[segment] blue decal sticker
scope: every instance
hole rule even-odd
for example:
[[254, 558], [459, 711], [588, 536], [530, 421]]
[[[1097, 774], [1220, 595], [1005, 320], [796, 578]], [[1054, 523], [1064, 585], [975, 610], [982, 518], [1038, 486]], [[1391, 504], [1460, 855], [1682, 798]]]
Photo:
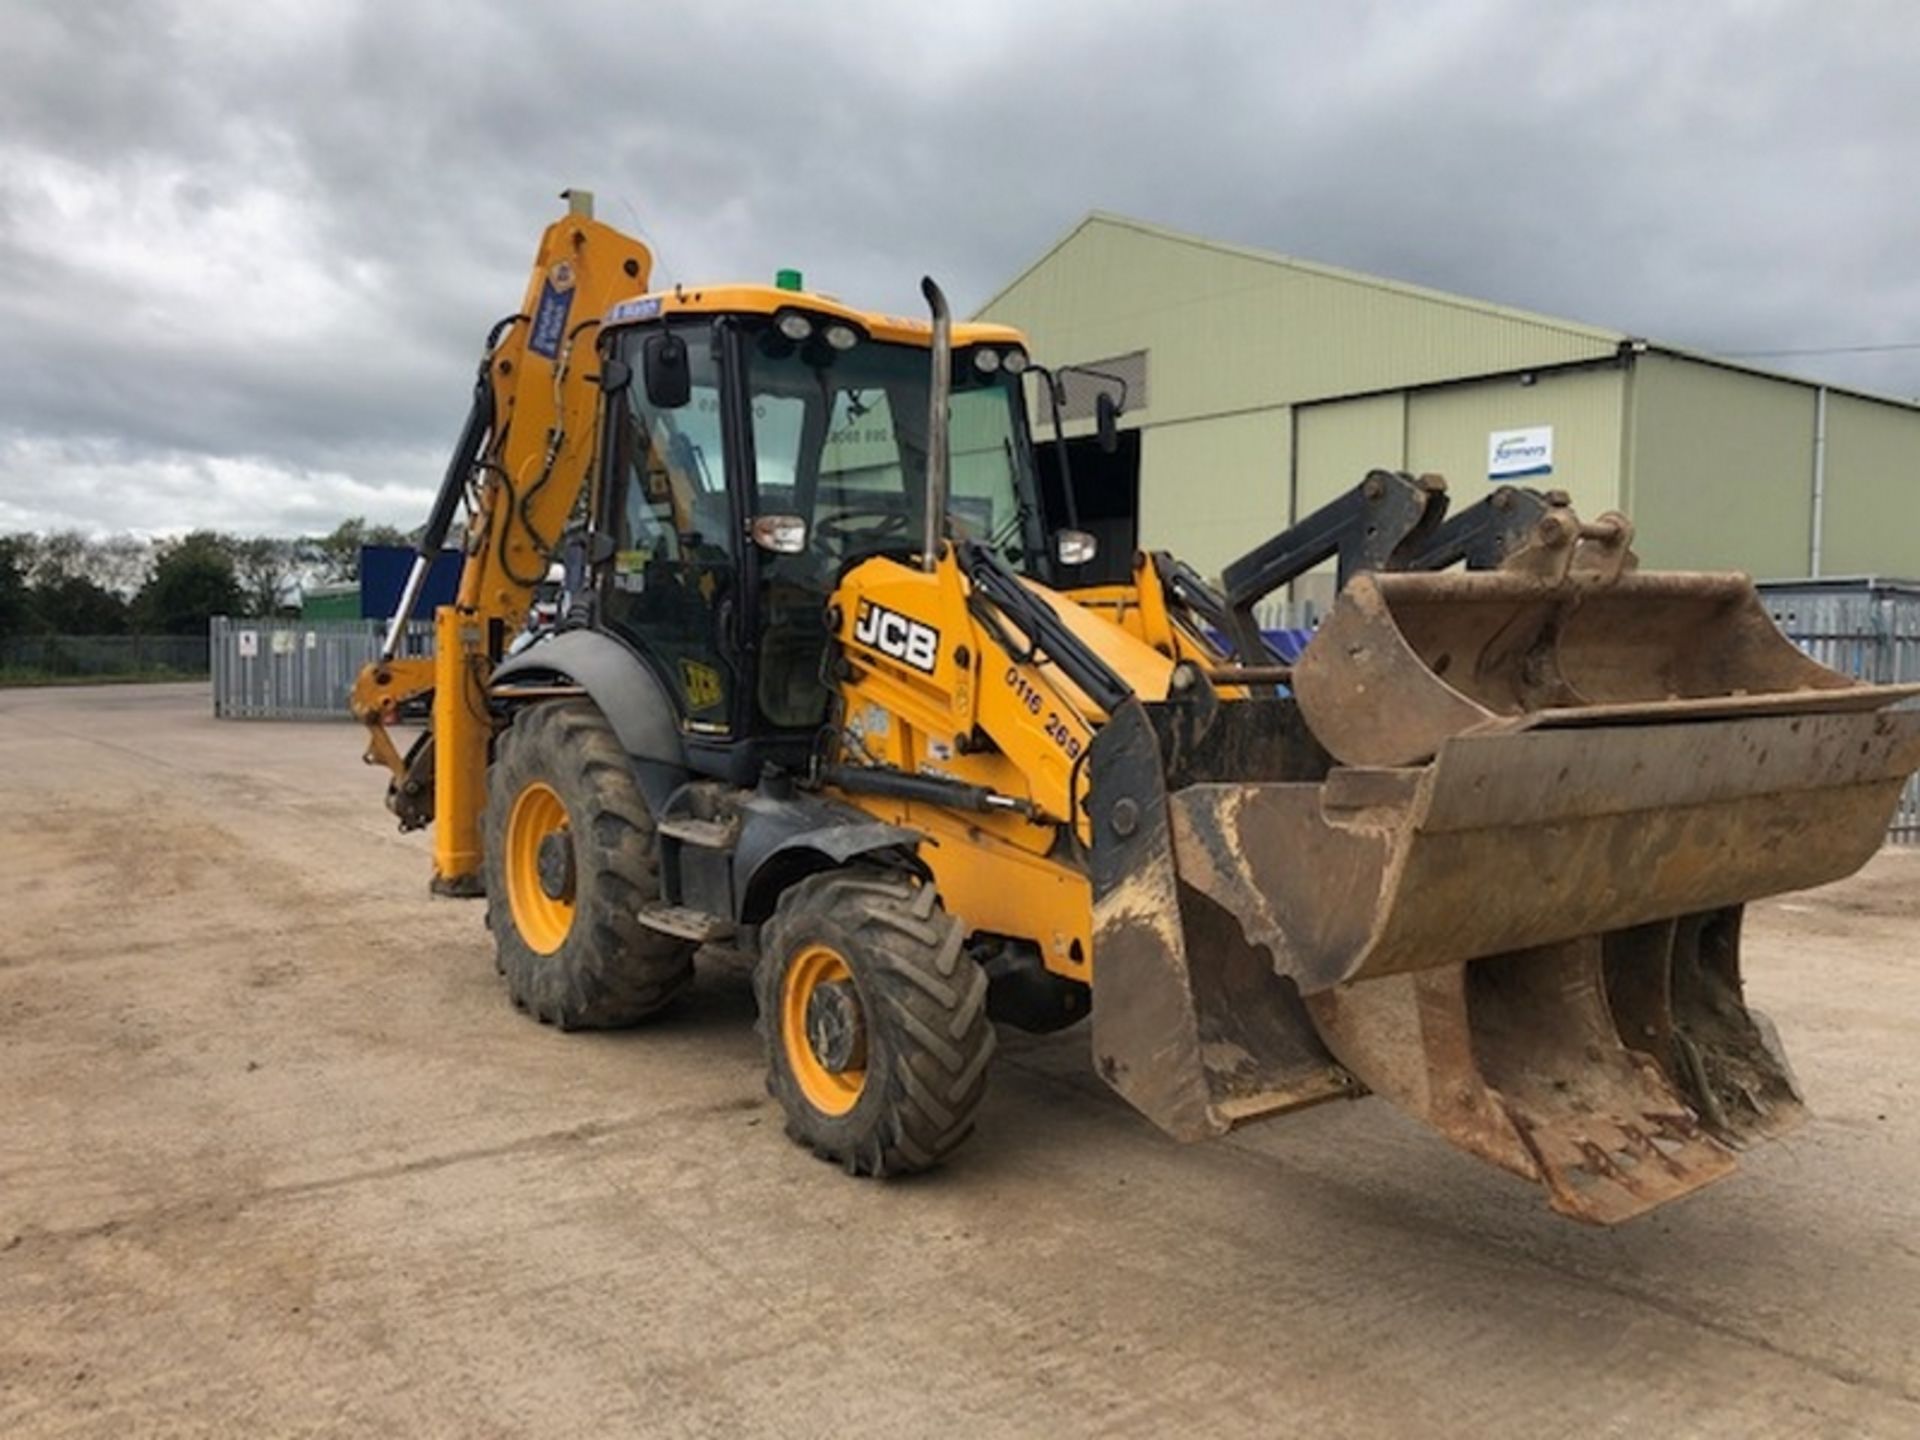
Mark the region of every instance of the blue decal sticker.
[[618, 303], [608, 315], [608, 322], [614, 324], [656, 319], [661, 314], [661, 300], [657, 297], [647, 297]]
[[[532, 324], [528, 345], [529, 350], [553, 361], [563, 340], [574, 293], [571, 273], [563, 277], [549, 277], [545, 282]], [[556, 278], [564, 278], [567, 282], [564, 289], [556, 285]]]

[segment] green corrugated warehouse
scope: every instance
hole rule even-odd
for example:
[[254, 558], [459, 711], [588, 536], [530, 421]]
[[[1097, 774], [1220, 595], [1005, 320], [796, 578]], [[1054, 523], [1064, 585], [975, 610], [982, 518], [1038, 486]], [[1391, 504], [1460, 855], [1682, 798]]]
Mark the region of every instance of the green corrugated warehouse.
[[[1104, 463], [1087, 439], [1074, 444], [1075, 491], [1099, 519], [1101, 486], [1131, 494], [1136, 454], [1141, 544], [1173, 550], [1207, 573], [1381, 467], [1445, 474], [1458, 507], [1484, 493], [1494, 468], [1522, 483], [1567, 490], [1584, 515], [1617, 508], [1633, 516], [1644, 562], [1666, 568], [1741, 568], [1762, 579], [1817, 575], [1920, 575], [1920, 406], [1851, 389], [1795, 379], [1607, 330], [1174, 232], [1099, 212], [1087, 218], [982, 308], [981, 317], [1021, 326], [1046, 364], [1081, 364], [1125, 379], [1129, 392], [1122, 456]], [[1067, 434], [1085, 436], [1093, 388], [1069, 387]]]

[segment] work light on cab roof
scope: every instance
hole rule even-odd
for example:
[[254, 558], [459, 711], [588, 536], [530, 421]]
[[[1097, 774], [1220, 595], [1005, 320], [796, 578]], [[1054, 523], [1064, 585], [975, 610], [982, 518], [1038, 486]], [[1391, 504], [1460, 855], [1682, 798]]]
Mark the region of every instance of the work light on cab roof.
[[[629, 1025], [672, 1003], [701, 953], [750, 954], [771, 1090], [793, 1138], [854, 1174], [897, 1174], [937, 1164], [975, 1128], [999, 1022], [1042, 1031], [1088, 1021], [1095, 1072], [1168, 1134], [1191, 1141], [1336, 1097], [1383, 1096], [1467, 1152], [1541, 1184], [1559, 1212], [1594, 1224], [1625, 1221], [1730, 1173], [1739, 1148], [1791, 1129], [1804, 1111], [1770, 1026], [1745, 1006], [1739, 963], [1743, 903], [1848, 875], [1874, 852], [1920, 752], [1919, 686], [1862, 686], [1800, 654], [1771, 623], [1746, 576], [1640, 572], [1626, 516], [1579, 517], [1561, 494], [1505, 485], [1454, 511], [1443, 480], [1381, 469], [1208, 579], [1167, 554], [1127, 555], [1103, 578], [1075, 507], [1096, 485], [1060, 425], [1069, 368], [1040, 374], [1055, 423], [1050, 484], [1040, 483], [1018, 330], [953, 319], [937, 283], [922, 280], [928, 320], [860, 310], [803, 289], [802, 278], [648, 292], [651, 256], [574, 194], [544, 238], [523, 303], [487, 339], [473, 403], [380, 659], [359, 677], [353, 702], [404, 829], [433, 824], [436, 889], [486, 897], [498, 965], [518, 1005], [559, 1029]], [[1339, 587], [1331, 612], [1295, 661], [1272, 649], [1255, 616], [1285, 585], [1332, 563]], [[401, 655], [405, 617], [461, 503], [469, 506], [459, 600], [437, 612], [432, 656]], [[571, 578], [556, 618], [524, 629], [534, 590], [561, 553]], [[1123, 385], [1093, 395], [1094, 443], [1110, 456]], [[429, 722], [403, 755], [393, 726]]]

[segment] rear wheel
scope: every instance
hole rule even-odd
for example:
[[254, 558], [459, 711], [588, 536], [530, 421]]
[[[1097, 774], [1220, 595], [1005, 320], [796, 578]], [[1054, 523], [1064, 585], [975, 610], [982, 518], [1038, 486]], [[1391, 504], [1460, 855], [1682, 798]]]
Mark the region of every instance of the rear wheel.
[[658, 897], [658, 858], [652, 821], [623, 750], [601, 713], [587, 701], [538, 704], [521, 711], [499, 742], [489, 776], [484, 842], [489, 924], [495, 938], [498, 963], [514, 1002], [543, 1021], [567, 1029], [630, 1025], [666, 1005], [691, 979], [693, 945], [652, 932], [638, 922], [638, 910]]
[[987, 975], [963, 950], [963, 926], [940, 906], [935, 889], [913, 877], [864, 867], [811, 876], [788, 890], [762, 934], [755, 990], [768, 1060], [768, 1089], [785, 1109], [789, 1136], [853, 1174], [880, 1176], [924, 1170], [938, 1163], [970, 1134], [982, 1099], [995, 1036], [986, 1011]]

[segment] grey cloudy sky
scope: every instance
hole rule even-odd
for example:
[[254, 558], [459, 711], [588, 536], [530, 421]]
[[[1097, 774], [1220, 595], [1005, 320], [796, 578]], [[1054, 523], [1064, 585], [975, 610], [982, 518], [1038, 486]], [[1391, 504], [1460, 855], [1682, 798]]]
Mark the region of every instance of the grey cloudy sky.
[[[1721, 4], [1487, 0], [1416, 4], [820, 3], [240, 0], [0, 0], [0, 528], [320, 530], [351, 514], [416, 524], [459, 421], [483, 329], [518, 299], [535, 241], [567, 183], [595, 189], [603, 217], [652, 241], [662, 280], [757, 277], [798, 264], [811, 284], [874, 307], [915, 308], [918, 275], [939, 274], [960, 306], [976, 306], [1092, 208], [1725, 352], [1920, 342], [1920, 9], [1907, 0]], [[1763, 362], [1907, 395], [1920, 394], [1920, 349]]]

